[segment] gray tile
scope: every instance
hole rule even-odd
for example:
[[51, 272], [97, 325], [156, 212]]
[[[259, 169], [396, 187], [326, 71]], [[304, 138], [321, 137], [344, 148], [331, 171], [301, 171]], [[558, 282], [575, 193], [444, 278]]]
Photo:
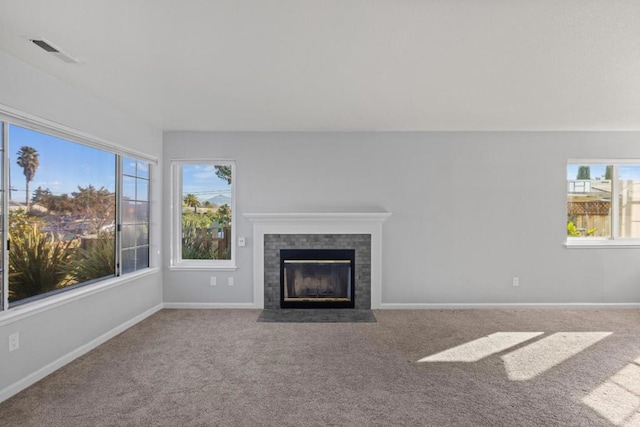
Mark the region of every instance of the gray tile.
[[371, 310], [344, 309], [264, 309], [258, 319], [257, 322], [269, 322], [278, 323], [282, 322], [289, 323], [357, 323], [366, 322], [368, 323], [377, 322], [376, 318]]

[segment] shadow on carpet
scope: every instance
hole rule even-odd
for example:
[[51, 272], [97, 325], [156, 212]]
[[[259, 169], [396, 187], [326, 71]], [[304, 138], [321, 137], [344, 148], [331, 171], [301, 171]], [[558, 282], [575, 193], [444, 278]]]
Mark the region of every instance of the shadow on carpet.
[[371, 310], [352, 309], [264, 309], [257, 320], [259, 322], [284, 323], [370, 323], [377, 322], [376, 318]]

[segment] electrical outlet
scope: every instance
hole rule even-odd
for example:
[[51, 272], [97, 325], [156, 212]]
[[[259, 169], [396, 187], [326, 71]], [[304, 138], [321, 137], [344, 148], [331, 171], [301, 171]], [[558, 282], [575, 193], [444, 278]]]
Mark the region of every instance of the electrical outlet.
[[233, 277], [229, 277], [228, 280], [228, 286], [234, 286], [234, 279]]
[[10, 335], [9, 336], [9, 351], [11, 352], [15, 350], [19, 349], [20, 344], [19, 343], [19, 333], [15, 333]]
[[211, 276], [210, 279], [210, 286], [216, 286], [217, 284], [217, 280], [216, 276]]
[[512, 282], [512, 286], [514, 287], [518, 287], [520, 285], [519, 278], [520, 277], [513, 277]]

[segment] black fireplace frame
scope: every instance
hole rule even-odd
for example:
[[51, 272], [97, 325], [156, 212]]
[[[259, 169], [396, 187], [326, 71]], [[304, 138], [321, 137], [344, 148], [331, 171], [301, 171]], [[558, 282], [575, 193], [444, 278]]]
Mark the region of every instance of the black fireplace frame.
[[[355, 308], [355, 301], [356, 297], [355, 290], [355, 249], [280, 249], [280, 308], [297, 308], [302, 309], [319, 308], [338, 308], [351, 309]], [[285, 292], [284, 288], [285, 284], [285, 260], [350, 260], [350, 289], [351, 299], [348, 301], [285, 301]]]

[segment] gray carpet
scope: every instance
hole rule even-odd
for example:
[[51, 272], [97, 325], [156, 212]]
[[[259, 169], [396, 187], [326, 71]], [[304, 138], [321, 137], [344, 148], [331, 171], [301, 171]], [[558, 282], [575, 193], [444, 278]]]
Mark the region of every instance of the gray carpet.
[[376, 318], [371, 310], [352, 309], [264, 309], [258, 318], [258, 322], [274, 322], [297, 323], [349, 323], [376, 322]]
[[0, 405], [0, 426], [441, 426], [627, 426], [640, 424], [640, 310], [552, 310], [374, 311], [378, 323], [256, 323], [260, 310], [162, 310]]

